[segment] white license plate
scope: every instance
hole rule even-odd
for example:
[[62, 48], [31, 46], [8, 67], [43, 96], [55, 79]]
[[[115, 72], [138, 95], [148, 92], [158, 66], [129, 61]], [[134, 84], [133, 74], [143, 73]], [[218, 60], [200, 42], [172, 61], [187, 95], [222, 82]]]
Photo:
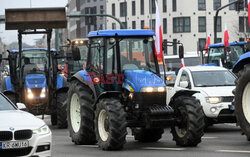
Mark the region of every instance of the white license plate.
[[29, 146], [29, 142], [27, 141], [10, 141], [8, 142], [0, 142], [0, 149], [12, 149], [23, 148], [27, 148]]

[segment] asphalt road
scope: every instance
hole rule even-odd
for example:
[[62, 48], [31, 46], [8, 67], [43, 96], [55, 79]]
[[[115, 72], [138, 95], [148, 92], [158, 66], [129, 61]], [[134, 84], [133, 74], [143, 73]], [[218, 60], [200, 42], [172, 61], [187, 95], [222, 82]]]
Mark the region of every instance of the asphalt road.
[[174, 141], [172, 141], [172, 136], [169, 129], [166, 129], [162, 139], [158, 142], [154, 143], [139, 143], [135, 141], [133, 137], [129, 133], [127, 136], [127, 142], [125, 145], [123, 150], [119, 151], [103, 151], [99, 149], [97, 145], [74, 145], [69, 137], [68, 129], [59, 130], [50, 125], [50, 121], [48, 116], [45, 120], [48, 124], [52, 130], [53, 136], [52, 156], [55, 157], [117, 157], [115, 156], [124, 157], [130, 156], [143, 157], [156, 157], [160, 156], [179, 157], [229, 157], [250, 157], [250, 142], [246, 141], [246, 137], [241, 135], [239, 127], [236, 127], [235, 124], [219, 124], [215, 125], [208, 130], [202, 138], [202, 142], [196, 147], [180, 147], [176, 146]]

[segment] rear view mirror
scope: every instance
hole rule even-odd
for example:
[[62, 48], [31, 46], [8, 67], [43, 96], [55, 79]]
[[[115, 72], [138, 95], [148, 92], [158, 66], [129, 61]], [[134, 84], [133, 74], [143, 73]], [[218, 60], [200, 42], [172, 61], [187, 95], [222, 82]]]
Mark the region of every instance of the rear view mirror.
[[26, 108], [25, 104], [21, 103], [16, 103], [17, 106], [19, 110], [25, 111], [26, 109]]
[[184, 58], [184, 48], [181, 44], [179, 47], [179, 58], [181, 58], [179, 59]]
[[72, 54], [74, 61], [79, 61], [81, 58], [80, 53], [80, 49], [77, 47], [73, 46], [72, 49]]
[[189, 81], [180, 81], [180, 87], [183, 88], [187, 88], [189, 83], [187, 82]]

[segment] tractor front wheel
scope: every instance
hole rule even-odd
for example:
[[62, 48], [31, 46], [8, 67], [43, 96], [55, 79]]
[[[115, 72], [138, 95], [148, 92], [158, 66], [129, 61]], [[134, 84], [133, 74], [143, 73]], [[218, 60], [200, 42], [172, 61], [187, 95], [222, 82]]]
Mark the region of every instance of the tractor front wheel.
[[97, 105], [97, 107], [95, 117], [95, 130], [98, 143], [99, 147], [104, 150], [118, 150], [122, 149], [126, 141], [126, 137], [127, 133], [126, 128], [126, 118], [124, 110], [122, 105], [118, 99], [110, 98], [111, 99], [107, 98], [106, 99], [102, 99]]
[[196, 146], [201, 142], [201, 138], [204, 134], [204, 125], [205, 127], [204, 120], [204, 114], [202, 108], [202, 107], [199, 102], [196, 98], [187, 96], [180, 96], [176, 98], [174, 102], [173, 107], [174, 108], [176, 117], [181, 120], [181, 122], [171, 128], [171, 132], [173, 136], [173, 140], [176, 141], [176, 145], [183, 146]]
[[57, 113], [57, 127], [60, 129], [64, 129], [68, 127], [67, 118], [67, 110], [66, 112], [67, 106], [66, 102], [67, 98], [66, 100], [67, 96], [67, 93], [63, 92], [59, 92], [61, 93], [57, 93], [57, 101], [56, 99], [57, 105], [56, 111]]

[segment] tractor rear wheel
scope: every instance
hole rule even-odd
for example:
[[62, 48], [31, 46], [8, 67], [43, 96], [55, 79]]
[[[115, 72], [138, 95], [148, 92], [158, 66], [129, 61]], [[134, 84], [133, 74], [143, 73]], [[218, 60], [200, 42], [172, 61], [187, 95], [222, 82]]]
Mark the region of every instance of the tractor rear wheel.
[[57, 111], [56, 107], [57, 109], [56, 105], [56, 101], [57, 100], [54, 99], [50, 100], [51, 109], [50, 107], [51, 112], [50, 116], [51, 124], [54, 126], [58, 125], [57, 124], [57, 112], [55, 111]]
[[124, 110], [122, 105], [118, 99], [110, 98], [106, 98], [101, 100], [100, 101], [97, 105], [97, 107], [95, 117], [95, 130], [98, 143], [99, 147], [104, 150], [118, 150], [122, 149], [126, 141], [126, 137], [127, 133], [126, 128], [126, 118]]
[[201, 138], [204, 134], [204, 114], [202, 108], [202, 107], [199, 102], [195, 97], [185, 96], [180, 96], [175, 99], [173, 106], [174, 110], [175, 110], [175, 114], [177, 118], [181, 119], [181, 123], [175, 126], [172, 126], [171, 131], [171, 132], [173, 136], [173, 140], [176, 141], [176, 145], [183, 146], [196, 146], [201, 142]]
[[17, 100], [16, 99], [16, 95], [12, 93], [6, 93], [5, 96], [7, 96], [16, 106]]
[[67, 113], [70, 136], [71, 137], [73, 142], [78, 145], [83, 144], [95, 144], [96, 142], [95, 134], [94, 129], [94, 111], [93, 104], [94, 100], [92, 91], [89, 89], [90, 88], [77, 80], [75, 80], [70, 83], [69, 92], [68, 90], [67, 109]]
[[236, 86], [236, 88], [233, 93], [235, 94], [235, 99], [233, 103], [235, 107], [235, 113], [237, 120], [237, 122], [240, 126], [243, 133], [247, 136], [247, 140], [250, 141], [250, 64], [247, 65], [246, 64], [243, 70], [242, 70], [238, 73], [238, 77], [235, 82]]
[[66, 102], [67, 100], [67, 93], [63, 92], [59, 92], [61, 93], [57, 93], [57, 101], [56, 99], [57, 105], [56, 103], [57, 107], [57, 111], [56, 109], [57, 115], [57, 127], [60, 129], [64, 129], [68, 127], [67, 118], [67, 110], [66, 112], [67, 106]]
[[164, 132], [164, 130], [162, 129], [147, 129], [143, 128], [139, 129], [133, 128], [135, 129], [132, 129], [133, 134], [136, 141], [137, 140], [139, 142], [157, 142], [160, 138], [161, 140], [162, 135]]

